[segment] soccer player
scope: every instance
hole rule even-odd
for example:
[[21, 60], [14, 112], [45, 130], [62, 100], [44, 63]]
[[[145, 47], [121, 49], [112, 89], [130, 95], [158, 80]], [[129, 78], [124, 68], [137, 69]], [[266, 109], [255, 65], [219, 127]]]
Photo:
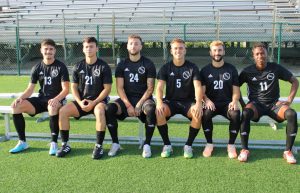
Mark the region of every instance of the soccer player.
[[107, 105], [106, 112], [106, 120], [108, 128], [112, 138], [112, 145], [108, 155], [111, 156], [115, 156], [120, 149], [117, 130], [118, 128], [118, 124], [117, 119], [122, 120], [129, 116], [132, 117], [138, 117], [145, 125], [146, 132], [145, 133], [146, 138], [144, 143], [142, 156], [145, 158], [151, 157], [151, 150], [150, 143], [152, 138], [156, 123], [155, 108], [155, 104], [152, 97], [152, 93], [153, 93], [156, 75], [156, 70], [152, 61], [141, 55], [142, 41], [141, 37], [137, 35], [130, 35], [128, 38], [127, 48], [129, 57], [119, 63], [115, 72], [117, 92], [120, 98], [113, 102]]
[[223, 58], [225, 54], [225, 49], [223, 41], [213, 41], [210, 45], [210, 54], [212, 62], [201, 69], [200, 73], [203, 92], [205, 93], [203, 97], [205, 103], [203, 112], [202, 121], [202, 126], [207, 143], [203, 152], [203, 157], [210, 157], [213, 151], [213, 142], [212, 138], [213, 132], [213, 127], [212, 118], [217, 115], [222, 115], [230, 121], [229, 128], [229, 140], [227, 148], [228, 157], [232, 159], [237, 157], [236, 149], [234, 144], [240, 127], [240, 115], [239, 104], [240, 92], [238, 80], [238, 73], [236, 69], [232, 64], [225, 62]]
[[[186, 50], [185, 43], [182, 39], [174, 38], [171, 43], [171, 53], [174, 59], [162, 66], [157, 75], [158, 82], [156, 92], [156, 97], [157, 101], [156, 109], [157, 127], [163, 140], [164, 146], [160, 157], [169, 157], [173, 151], [170, 140], [169, 141], [167, 120], [175, 114], [181, 114], [191, 120], [188, 139], [184, 147], [184, 158], [192, 158], [193, 156], [192, 144], [198, 133], [201, 125], [202, 107], [202, 89], [200, 79], [200, 75], [198, 67], [194, 64], [186, 60], [185, 61]], [[166, 86], [165, 98], [163, 98], [165, 86]]]
[[[48, 111], [50, 119], [51, 140], [49, 154], [51, 155], [55, 155], [58, 148], [57, 141], [59, 132], [58, 119], [58, 114], [59, 110], [62, 106], [69, 91], [69, 76], [67, 68], [65, 64], [55, 58], [56, 48], [55, 42], [51, 39], [46, 39], [41, 42], [40, 51], [43, 57], [43, 60], [34, 66], [31, 71], [31, 80], [28, 86], [21, 96], [16, 99], [11, 105], [13, 114], [13, 121], [19, 138], [19, 142], [14, 148], [9, 151], [11, 153], [17, 153], [23, 151], [29, 147], [26, 141], [25, 130], [25, 121], [22, 113], [26, 113], [32, 116], [34, 116], [39, 113]], [[30, 97], [34, 91], [37, 81], [40, 86], [38, 97]]]
[[[242, 149], [238, 158], [239, 161], [246, 162], [250, 154], [248, 147], [248, 140], [250, 132], [250, 120], [258, 122], [261, 116], [267, 115], [278, 122], [281, 122], [287, 119], [286, 134], [286, 147], [283, 156], [289, 164], [295, 164], [296, 160], [293, 155], [291, 150], [294, 143], [297, 132], [297, 114], [290, 106], [297, 92], [299, 84], [298, 80], [294, 77], [292, 73], [282, 66], [275, 63], [267, 62], [267, 49], [264, 43], [254, 43], [252, 51], [255, 64], [249, 66], [244, 69], [239, 76], [239, 81], [240, 85], [247, 82], [249, 103], [246, 105], [241, 101], [243, 108], [241, 127], [241, 137]], [[280, 94], [279, 85], [279, 79], [291, 82], [291, 88], [290, 93], [286, 101], [279, 101]]]
[[60, 109], [59, 125], [62, 141], [62, 147], [58, 151], [56, 155], [58, 157], [63, 157], [72, 151], [69, 142], [69, 132], [70, 128], [69, 117], [75, 117], [75, 119], [80, 119], [80, 117], [93, 113], [96, 118], [96, 143], [92, 155], [92, 159], [100, 159], [103, 155], [103, 150], [102, 145], [105, 135], [106, 124], [105, 117], [105, 109], [109, 94], [111, 90], [112, 78], [111, 70], [107, 63], [97, 57], [98, 45], [97, 40], [93, 37], [88, 37], [83, 40], [83, 52], [86, 58], [74, 66], [71, 85], [71, 90], [75, 100], [69, 103]]

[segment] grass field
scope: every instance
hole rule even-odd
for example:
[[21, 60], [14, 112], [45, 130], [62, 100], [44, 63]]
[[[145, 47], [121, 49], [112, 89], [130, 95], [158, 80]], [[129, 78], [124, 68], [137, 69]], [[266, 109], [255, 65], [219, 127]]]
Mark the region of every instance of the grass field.
[[[0, 142], [0, 192], [106, 192], [290, 192], [300, 192], [300, 165], [288, 165], [282, 158], [282, 150], [251, 150], [251, 156], [248, 163], [240, 163], [236, 160], [228, 160], [225, 148], [216, 148], [212, 158], [205, 158], [201, 155], [203, 147], [194, 147], [195, 158], [188, 160], [183, 158], [182, 147], [176, 147], [173, 156], [167, 160], [160, 157], [161, 146], [152, 146], [153, 157], [149, 159], [143, 159], [137, 145], [122, 145], [123, 149], [118, 157], [110, 158], [106, 156], [101, 160], [91, 160], [93, 143], [72, 143], [73, 151], [70, 156], [60, 159], [48, 155], [47, 141], [29, 141], [30, 149], [20, 154], [13, 155], [7, 152], [16, 144], [16, 140]], [[274, 131], [267, 125], [253, 125], [251, 132], [251, 139], [272, 139], [285, 140], [285, 124], [280, 124], [280, 130]], [[29, 77], [5, 76], [0, 76], [0, 92], [22, 92], [28, 83]], [[94, 120], [87, 119], [76, 121], [71, 120], [71, 133], [94, 134]], [[183, 122], [172, 122], [169, 126], [170, 136], [187, 138], [188, 124]], [[136, 121], [126, 121], [119, 124], [119, 136], [137, 135], [137, 129], [138, 125]], [[36, 123], [34, 118], [26, 117], [26, 131], [33, 132], [48, 132], [48, 122]], [[214, 138], [228, 138], [227, 124], [215, 124]], [[288, 96], [290, 86], [287, 84], [281, 83], [281, 96]], [[0, 114], [0, 134], [4, 132], [3, 118]], [[9, 105], [12, 100], [1, 100], [0, 105]], [[197, 138], [204, 138], [202, 129]], [[104, 147], [106, 153], [110, 149], [107, 143]], [[156, 130], [154, 136], [160, 136]], [[114, 88], [111, 95], [116, 95]], [[296, 142], [299, 147], [299, 136]], [[294, 106], [298, 111], [300, 107]], [[13, 88], [9, 83], [14, 83]], [[245, 87], [242, 92], [245, 93]]]

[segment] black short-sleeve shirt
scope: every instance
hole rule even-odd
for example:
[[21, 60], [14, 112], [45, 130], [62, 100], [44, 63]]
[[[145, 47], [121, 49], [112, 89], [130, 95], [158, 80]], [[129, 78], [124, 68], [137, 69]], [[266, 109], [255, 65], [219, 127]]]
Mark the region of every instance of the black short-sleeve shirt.
[[195, 100], [195, 91], [193, 81], [195, 80], [199, 80], [200, 82], [200, 75], [198, 67], [193, 63], [186, 61], [185, 62], [182, 66], [175, 66], [171, 60], [170, 62], [169, 62], [162, 66], [158, 73], [157, 79], [166, 81], [166, 94], [165, 98], [168, 100], [185, 101], [191, 101]]
[[282, 66], [275, 63], [268, 62], [264, 70], [260, 71], [257, 69], [255, 65], [251, 65], [242, 70], [239, 76], [239, 81], [240, 85], [247, 82], [248, 90], [248, 97], [250, 101], [254, 101], [268, 105], [277, 102], [280, 96], [279, 81], [280, 79], [285, 81], [289, 81], [293, 75], [292, 73]]
[[123, 78], [124, 80], [124, 89], [127, 97], [134, 97], [141, 98], [144, 94], [147, 89], [147, 78], [156, 78], [156, 70], [155, 66], [152, 61], [147, 58], [142, 56], [137, 62], [133, 62], [128, 58], [123, 61], [120, 62], [117, 67], [115, 73], [115, 77], [118, 78]]
[[231, 64], [225, 62], [223, 66], [219, 68], [214, 67], [211, 63], [202, 68], [200, 72], [202, 86], [203, 84], [206, 88], [206, 92], [205, 93], [208, 98], [213, 102], [218, 105], [227, 104], [231, 102], [232, 101], [233, 87], [234, 86], [239, 86], [238, 77], [238, 73], [235, 67]]
[[97, 98], [104, 88], [104, 84], [112, 84], [112, 75], [111, 70], [108, 64], [104, 61], [98, 58], [96, 62], [93, 64], [86, 64], [86, 60], [82, 60], [79, 64], [75, 65], [73, 69], [72, 82], [78, 84], [78, 89], [81, 100], [86, 99], [93, 100]]
[[69, 81], [69, 74], [67, 68], [64, 63], [58, 60], [55, 60], [52, 64], [48, 65], [44, 64], [43, 60], [37, 64], [32, 68], [31, 73], [31, 83], [36, 84], [37, 84], [38, 81], [40, 86], [39, 92], [39, 96], [43, 97], [44, 96], [49, 98], [53, 98], [59, 94], [62, 90], [62, 87], [61, 83], [67, 81]]

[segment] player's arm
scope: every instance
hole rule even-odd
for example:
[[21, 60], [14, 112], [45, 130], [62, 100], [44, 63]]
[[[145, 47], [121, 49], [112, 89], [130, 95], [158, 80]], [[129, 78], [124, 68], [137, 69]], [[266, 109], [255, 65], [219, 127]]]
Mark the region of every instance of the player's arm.
[[154, 78], [147, 78], [147, 89], [140, 100], [139, 101], [136, 105], [136, 112], [139, 116], [140, 111], [141, 113], [141, 108], [144, 102], [152, 95], [154, 90], [155, 80]]
[[211, 110], [211, 111], [215, 111], [215, 106], [213, 102], [209, 99], [205, 93], [206, 93], [206, 86], [204, 85], [202, 85], [203, 99], [205, 106], [205, 108]]
[[196, 102], [194, 106], [193, 104], [191, 111], [194, 116], [199, 118], [202, 114], [202, 105], [203, 93], [201, 83], [199, 80], [193, 80], [193, 83], [195, 91], [195, 98]]
[[298, 90], [299, 84], [299, 83], [298, 79], [294, 76], [293, 75], [289, 81], [291, 84], [291, 86], [290, 93], [286, 102], [285, 103], [286, 105], [290, 105], [293, 101], [295, 97]]
[[94, 100], [93, 101], [95, 107], [98, 103], [102, 102], [110, 93], [111, 91], [112, 84], [103, 84], [104, 89], [102, 90], [98, 97]]
[[164, 90], [166, 82], [163, 80], [158, 80], [156, 91], [156, 110], [158, 114], [162, 115], [164, 114], [163, 103], [163, 98]]
[[127, 109], [128, 115], [131, 116], [135, 116], [135, 109], [130, 102], [131, 101], [129, 101], [124, 89], [124, 78], [121, 77], [117, 77], [116, 80], [116, 84], [117, 92], [119, 96], [124, 103]]
[[33, 94], [34, 90], [36, 84], [32, 83], [29, 83], [27, 87], [20, 97], [19, 97], [15, 100], [14, 101], [11, 106], [14, 108], [18, 103], [22, 103], [23, 100], [30, 97]]
[[240, 88], [238, 86], [234, 86], [233, 84], [233, 88], [232, 101], [233, 102], [229, 103], [229, 110], [239, 110], [238, 101], [239, 103], [240, 95]]
[[62, 90], [55, 98], [49, 100], [48, 103], [51, 106], [55, 106], [59, 104], [60, 102], [61, 101], [68, 95], [69, 91], [69, 81], [63, 81], [65, 82], [61, 82]]
[[73, 97], [78, 104], [82, 107], [83, 107], [83, 106], [80, 96], [78, 89], [78, 84], [73, 82], [71, 84], [71, 90]]

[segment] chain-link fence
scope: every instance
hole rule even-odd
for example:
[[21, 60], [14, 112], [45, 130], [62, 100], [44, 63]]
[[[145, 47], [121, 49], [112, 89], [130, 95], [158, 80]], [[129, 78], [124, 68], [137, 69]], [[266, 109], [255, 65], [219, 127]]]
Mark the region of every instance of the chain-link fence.
[[28, 74], [32, 66], [38, 62], [42, 57], [40, 53], [40, 42], [46, 38], [51, 38], [55, 40], [57, 44], [57, 52], [56, 57], [64, 62], [70, 67], [79, 61], [83, 59], [82, 46], [82, 38], [89, 36], [95, 36], [99, 41], [99, 55], [113, 67], [114, 67], [119, 59], [125, 58], [127, 54], [126, 44], [128, 35], [133, 33], [138, 34], [143, 38], [143, 54], [153, 60], [158, 67], [171, 59], [170, 51], [170, 42], [173, 38], [178, 37], [186, 41], [187, 49], [187, 59], [197, 64], [201, 67], [210, 62], [209, 51], [209, 43], [214, 40], [219, 39], [225, 42], [226, 46], [226, 61], [236, 64], [239, 69], [247, 65], [252, 63], [251, 48], [252, 43], [258, 41], [262, 41], [269, 45], [269, 50], [270, 60], [287, 65], [290, 64], [290, 68], [295, 68], [295, 72], [299, 74], [300, 70], [300, 24], [284, 23], [260, 23], [252, 21], [246, 22], [226, 22], [187, 24], [154, 24], [122, 25], [118, 24], [110, 25], [100, 25], [92, 24], [80, 25], [70, 24], [71, 20], [57, 19], [50, 24], [33, 26], [10, 26], [0, 27], [1, 38], [0, 39], [0, 74]]

